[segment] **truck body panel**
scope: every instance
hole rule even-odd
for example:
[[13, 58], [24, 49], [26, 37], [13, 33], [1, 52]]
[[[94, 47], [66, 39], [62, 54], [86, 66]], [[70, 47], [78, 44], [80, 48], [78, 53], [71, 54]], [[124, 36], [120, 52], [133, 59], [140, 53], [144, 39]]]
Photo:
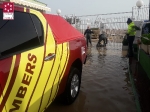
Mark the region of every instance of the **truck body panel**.
[[[76, 67], [82, 72], [82, 66], [86, 59], [86, 41], [84, 36], [61, 17], [59, 16], [42, 13], [33, 9], [22, 7], [15, 5], [14, 20], [8, 21], [2, 20], [2, 3], [0, 3], [0, 31], [1, 47], [0, 54], [1, 52], [0, 59], [0, 112], [6, 112], [4, 111], [15, 112], [24, 112], [22, 111], [31, 112], [35, 112], [33, 111], [41, 112], [59, 95], [63, 93], [65, 89], [68, 76], [71, 67], [77, 65]], [[31, 27], [32, 33], [34, 32], [33, 36], [27, 34], [30, 32]], [[29, 18], [27, 23], [25, 18]], [[19, 30], [15, 31], [16, 27]], [[29, 28], [28, 25], [32, 25]], [[11, 26], [16, 25], [13, 27]], [[74, 63], [79, 62], [76, 64]]]

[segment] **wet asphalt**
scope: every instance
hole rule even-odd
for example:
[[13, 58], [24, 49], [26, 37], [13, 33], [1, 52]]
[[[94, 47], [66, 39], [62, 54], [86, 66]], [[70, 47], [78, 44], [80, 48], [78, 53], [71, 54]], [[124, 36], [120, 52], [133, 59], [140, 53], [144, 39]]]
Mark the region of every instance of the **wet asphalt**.
[[80, 92], [78, 97], [74, 103], [72, 105], [66, 106], [62, 104], [57, 100], [53, 102], [45, 112], [136, 112], [136, 108], [134, 96], [133, 94], [128, 72], [127, 58], [124, 58], [127, 52], [126, 51], [122, 51], [122, 45], [121, 40], [109, 40], [107, 46], [105, 47], [96, 47], [96, 45], [98, 40], [92, 40], [92, 46], [89, 47], [87, 52], [88, 56], [86, 64], [83, 67], [82, 82]]

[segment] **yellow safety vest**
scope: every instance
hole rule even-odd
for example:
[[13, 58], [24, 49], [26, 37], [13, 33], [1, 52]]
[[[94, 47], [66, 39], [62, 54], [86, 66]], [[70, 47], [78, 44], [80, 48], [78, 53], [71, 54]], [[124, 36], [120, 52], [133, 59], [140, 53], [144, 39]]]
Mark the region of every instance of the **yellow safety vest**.
[[132, 21], [128, 26], [128, 31], [126, 32], [130, 35], [128, 36], [135, 36], [136, 30], [135, 29], [135, 25]]

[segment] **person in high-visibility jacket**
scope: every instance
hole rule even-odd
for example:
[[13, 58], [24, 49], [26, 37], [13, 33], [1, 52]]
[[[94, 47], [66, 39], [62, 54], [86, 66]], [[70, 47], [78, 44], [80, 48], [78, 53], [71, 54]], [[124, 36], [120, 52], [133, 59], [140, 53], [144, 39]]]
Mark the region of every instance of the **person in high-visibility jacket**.
[[135, 38], [136, 30], [135, 29], [135, 25], [129, 17], [127, 21], [128, 27], [127, 33], [128, 47], [129, 45], [128, 53], [127, 57], [133, 57], [133, 42]]

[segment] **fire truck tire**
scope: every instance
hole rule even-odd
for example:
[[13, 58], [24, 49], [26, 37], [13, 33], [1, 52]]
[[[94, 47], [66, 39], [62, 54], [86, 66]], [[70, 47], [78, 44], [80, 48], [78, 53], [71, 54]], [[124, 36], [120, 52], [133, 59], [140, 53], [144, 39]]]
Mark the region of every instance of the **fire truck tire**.
[[67, 83], [65, 92], [64, 96], [65, 100], [64, 98], [65, 104], [69, 104], [68, 105], [73, 103], [77, 97], [79, 93], [80, 89], [81, 79], [81, 72], [77, 69], [78, 68], [72, 67], [70, 71]]

